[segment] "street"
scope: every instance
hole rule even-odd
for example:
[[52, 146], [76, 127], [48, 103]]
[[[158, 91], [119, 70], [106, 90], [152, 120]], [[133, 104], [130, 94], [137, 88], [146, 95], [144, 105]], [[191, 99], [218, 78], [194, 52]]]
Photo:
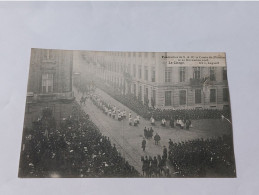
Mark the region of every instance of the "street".
[[[142, 167], [141, 156], [149, 156], [153, 157], [158, 155], [162, 155], [164, 145], [168, 148], [168, 144], [169, 138], [174, 142], [180, 142], [182, 141], [203, 138], [217, 137], [223, 134], [227, 134], [231, 133], [231, 126], [225, 121], [218, 119], [212, 119], [194, 120], [192, 121], [193, 127], [189, 130], [181, 129], [178, 127], [172, 128], [168, 127], [163, 127], [160, 125], [160, 121], [156, 121], [156, 126], [153, 126], [154, 132], [154, 136], [157, 132], [160, 135], [161, 139], [158, 145], [155, 145], [155, 141], [152, 139], [147, 139], [146, 150], [142, 152], [141, 144], [144, 134], [144, 127], [151, 128], [150, 121], [140, 118], [140, 123], [137, 127], [129, 125], [128, 120], [128, 113], [131, 111], [133, 120], [137, 115], [137, 114], [104, 92], [97, 88], [95, 94], [99, 95], [103, 100], [112, 105], [114, 105], [121, 110], [125, 110], [127, 114], [127, 118], [121, 121], [117, 121], [117, 117], [114, 119], [105, 114], [92, 103], [90, 99], [87, 100], [85, 105], [82, 106], [84, 110], [90, 117], [90, 118], [104, 135], [109, 137], [112, 143], [115, 144], [118, 150], [127, 161], [139, 171], [139, 173], [142, 173]], [[82, 95], [75, 90], [74, 93], [77, 101], [79, 102]], [[171, 166], [167, 163], [171, 172], [172, 176], [174, 171]]]

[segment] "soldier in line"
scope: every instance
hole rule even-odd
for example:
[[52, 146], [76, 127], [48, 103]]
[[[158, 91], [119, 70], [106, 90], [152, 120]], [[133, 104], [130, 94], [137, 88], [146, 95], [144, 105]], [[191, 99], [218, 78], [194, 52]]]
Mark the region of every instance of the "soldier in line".
[[168, 144], [169, 142], [169, 151], [171, 149], [174, 143], [173, 142], [170, 138]]
[[171, 117], [170, 124], [171, 128], [174, 128], [174, 119], [175, 118]]
[[188, 118], [186, 121], [186, 130], [189, 130], [190, 125], [191, 127], [191, 122]]
[[167, 159], [167, 149], [164, 145], [163, 147], [163, 154], [162, 158]]

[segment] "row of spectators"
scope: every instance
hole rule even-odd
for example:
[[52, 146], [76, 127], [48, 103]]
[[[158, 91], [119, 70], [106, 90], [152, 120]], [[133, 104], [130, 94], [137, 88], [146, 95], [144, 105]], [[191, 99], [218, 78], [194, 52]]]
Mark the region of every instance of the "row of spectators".
[[213, 177], [235, 177], [236, 174], [235, 169], [234, 153], [233, 148], [232, 136], [228, 135], [224, 135], [224, 136], [216, 138], [206, 139], [199, 139], [178, 143], [169, 142], [169, 159], [176, 172], [174, 173], [179, 177], [204, 177], [208, 176]]
[[102, 135], [96, 126], [82, 110], [79, 105], [75, 102], [73, 106], [72, 115], [62, 121], [60, 128], [57, 128], [51, 110], [47, 109], [42, 112], [42, 117], [33, 123], [33, 128], [24, 130], [24, 135], [21, 154], [19, 175], [22, 177], [139, 177], [138, 171], [126, 161], [117, 150], [115, 145], [112, 145], [108, 137]]
[[167, 120], [170, 120], [172, 116], [179, 118], [198, 119], [220, 119], [222, 115], [227, 118], [231, 118], [231, 116], [230, 109], [226, 108], [222, 110], [216, 109], [176, 109], [178, 110], [170, 109], [164, 109], [148, 107], [133, 94], [129, 94], [123, 95], [120, 91], [113, 88], [109, 86], [102, 82], [96, 82], [97, 86], [115, 99], [123, 104], [141, 116], [146, 119], [150, 119], [152, 115], [153, 116], [155, 120], [160, 120], [164, 118]]
[[160, 155], [158, 155], [153, 157], [153, 159], [150, 155], [149, 158], [146, 156], [144, 157], [143, 155], [141, 158], [142, 164], [142, 168], [143, 176], [148, 177], [171, 177], [169, 169], [166, 165], [166, 160], [167, 160], [165, 155], [163, 154], [162, 158]]

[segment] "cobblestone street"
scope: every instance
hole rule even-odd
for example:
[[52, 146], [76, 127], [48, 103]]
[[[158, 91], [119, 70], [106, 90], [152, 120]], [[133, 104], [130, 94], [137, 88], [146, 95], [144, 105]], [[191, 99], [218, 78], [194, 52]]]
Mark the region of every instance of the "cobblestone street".
[[[189, 130], [183, 130], [177, 127], [173, 128], [165, 127], [160, 126], [160, 121], [156, 121], [156, 126], [153, 127], [154, 133], [158, 133], [161, 138], [159, 145], [155, 145], [154, 139], [147, 140], [146, 151], [142, 151], [141, 144], [143, 137], [143, 133], [144, 127], [151, 128], [150, 122], [142, 118], [140, 119], [140, 123], [137, 127], [128, 125], [128, 113], [131, 112], [133, 118], [137, 116], [137, 114], [104, 92], [99, 89], [97, 89], [95, 93], [108, 103], [115, 106], [121, 110], [126, 110], [127, 114], [127, 118], [121, 121], [118, 121], [117, 118], [114, 119], [106, 115], [93, 104], [89, 98], [86, 102], [86, 105], [82, 105], [84, 110], [89, 115], [91, 119], [96, 125], [103, 134], [109, 137], [113, 144], [117, 144], [115, 145], [124, 158], [142, 174], [141, 166], [142, 168], [141, 156], [149, 156], [153, 157], [159, 154], [162, 155], [163, 150], [163, 146], [169, 147], [168, 146], [169, 137], [174, 142], [180, 142], [186, 140], [201, 138], [207, 138], [221, 135], [231, 133], [231, 126], [225, 122], [224, 122], [219, 119], [212, 119], [192, 121], [193, 127]], [[78, 103], [82, 95], [75, 91], [75, 95]], [[172, 174], [174, 172], [168, 163], [167, 163]]]

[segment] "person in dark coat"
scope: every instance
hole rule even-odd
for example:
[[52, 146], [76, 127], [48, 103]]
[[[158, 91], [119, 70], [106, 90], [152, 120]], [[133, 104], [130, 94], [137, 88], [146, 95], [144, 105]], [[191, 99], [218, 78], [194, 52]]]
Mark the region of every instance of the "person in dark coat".
[[161, 158], [167, 159], [167, 149], [164, 145], [163, 153], [163, 157]]
[[188, 131], [191, 124], [191, 122], [188, 118], [186, 121], [186, 128]]
[[145, 138], [143, 138], [142, 143], [142, 148], [144, 152], [146, 147], [146, 142]]
[[154, 130], [153, 130], [151, 126], [150, 131], [150, 136], [152, 139], [153, 135]]
[[170, 138], [168, 144], [169, 142], [169, 151], [171, 149], [173, 145], [173, 142]]
[[155, 136], [154, 135], [155, 145], [158, 145], [158, 143], [160, 140], [161, 139], [159, 135], [158, 134], [157, 132]]
[[147, 130], [145, 126], [144, 131], [144, 137], [147, 138]]

